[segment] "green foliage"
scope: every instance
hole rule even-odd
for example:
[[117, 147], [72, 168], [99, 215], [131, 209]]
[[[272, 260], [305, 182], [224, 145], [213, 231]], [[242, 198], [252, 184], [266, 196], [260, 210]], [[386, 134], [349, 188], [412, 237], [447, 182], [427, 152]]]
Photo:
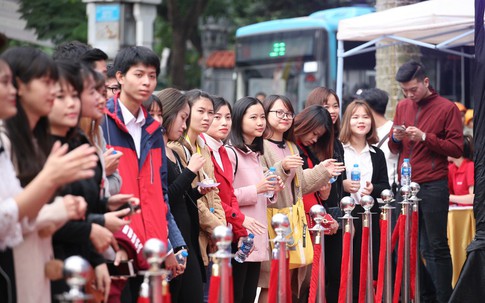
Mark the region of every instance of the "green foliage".
[[87, 42], [87, 26], [86, 5], [80, 0], [19, 0], [20, 7], [19, 11], [24, 19], [27, 20], [27, 28], [34, 29], [40, 39], [51, 40], [56, 44], [67, 41], [76, 40], [83, 42]]

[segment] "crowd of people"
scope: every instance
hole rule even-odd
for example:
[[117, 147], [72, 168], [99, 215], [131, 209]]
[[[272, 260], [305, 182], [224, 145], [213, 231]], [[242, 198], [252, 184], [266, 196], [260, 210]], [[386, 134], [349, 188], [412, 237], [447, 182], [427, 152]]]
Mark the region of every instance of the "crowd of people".
[[[401, 66], [396, 76], [405, 98], [399, 102], [393, 122], [386, 119], [387, 93], [378, 89], [363, 90], [341, 113], [340, 100], [333, 90], [318, 86], [307, 97], [304, 109], [297, 114], [289, 97], [274, 94], [230, 100], [196, 89], [185, 91], [167, 88], [155, 93], [161, 60], [149, 48], [134, 46], [121, 49], [111, 65], [104, 51], [76, 42], [58, 45], [52, 57], [31, 47], [12, 47], [0, 54], [0, 302], [48, 302], [69, 289], [62, 276], [63, 260], [74, 255], [83, 256], [93, 267], [93, 276], [85, 288], [99, 302], [136, 302], [144, 277], [118, 278], [106, 266], [132, 260], [136, 271], [147, 269], [148, 265], [142, 255], [143, 244], [152, 237], [167, 243], [168, 253], [163, 265], [171, 274], [170, 289], [173, 302], [205, 302], [210, 275], [211, 254], [216, 249], [211, 235], [215, 227], [226, 224], [233, 232], [233, 253], [250, 233], [254, 236], [254, 249], [243, 263], [232, 260], [234, 302], [255, 302], [260, 287], [259, 302], [267, 302], [270, 275], [271, 237], [270, 215], [292, 207], [301, 201], [306, 215], [302, 216], [305, 228], [314, 224], [308, 214], [313, 205], [322, 204], [329, 215], [325, 223], [326, 293], [328, 302], [338, 302], [342, 251], [341, 198], [349, 194], [356, 202], [354, 217], [364, 210], [358, 203], [363, 195], [369, 195], [377, 199], [383, 189], [398, 189], [400, 168], [404, 158], [410, 158], [414, 180], [421, 185], [420, 196], [424, 201], [420, 214], [420, 247], [423, 259], [423, 302], [447, 302], [451, 292], [451, 262], [446, 233], [448, 203], [470, 204], [473, 199], [473, 179], [470, 175], [472, 140], [466, 135], [463, 143], [463, 125], [458, 107], [432, 89], [423, 65], [412, 60]], [[303, 261], [290, 269], [293, 302], [308, 302], [312, 263]], [[380, 234], [378, 215], [374, 215], [372, 242], [376, 281]], [[358, 297], [360, 247], [357, 243], [354, 251], [354, 296]], [[350, 172], [356, 163], [361, 170], [361, 181], [351, 181]], [[354, 242], [360, 243], [362, 237], [360, 220], [356, 220]], [[303, 237], [294, 239], [295, 245], [312, 246], [303, 230]], [[186, 253], [185, 262], [178, 262], [178, 256]], [[376, 202], [371, 212], [381, 213]]]

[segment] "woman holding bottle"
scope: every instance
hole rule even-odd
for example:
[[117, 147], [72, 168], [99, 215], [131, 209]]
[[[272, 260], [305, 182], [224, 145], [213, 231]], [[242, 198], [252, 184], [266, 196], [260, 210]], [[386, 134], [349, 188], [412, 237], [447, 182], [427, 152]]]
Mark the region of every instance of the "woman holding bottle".
[[271, 191], [278, 191], [280, 187], [279, 182], [274, 180], [275, 175], [265, 176], [263, 167], [260, 160], [264, 153], [263, 142], [263, 135], [266, 125], [265, 113], [261, 102], [255, 98], [249, 97], [243, 97], [235, 103], [233, 111], [229, 146], [227, 150], [234, 172], [234, 190], [241, 212], [247, 217], [251, 215], [263, 231], [255, 234], [253, 251], [247, 258], [244, 263], [233, 262], [234, 290], [235, 302], [254, 303], [260, 272], [261, 262], [270, 260], [268, 234], [267, 229], [268, 225], [266, 211], [268, 205], [275, 202], [277, 194], [270, 198], [264, 194]]
[[[343, 118], [342, 129], [340, 135], [340, 139], [344, 147], [344, 154], [347, 172], [344, 176], [343, 186], [346, 193], [351, 195], [355, 199], [356, 205], [352, 213], [353, 217], [362, 217], [358, 214], [364, 213], [364, 209], [360, 205], [360, 198], [365, 195], [369, 195], [373, 197], [375, 201], [374, 205], [371, 209], [371, 213], [375, 213], [372, 217], [372, 229], [373, 275], [376, 281], [378, 265], [380, 232], [379, 227], [379, 215], [380, 211], [377, 199], [383, 190], [390, 188], [387, 173], [387, 167], [384, 154], [380, 149], [371, 145], [378, 142], [376, 127], [370, 108], [365, 101], [356, 100], [348, 105]], [[362, 224], [362, 220], [354, 220], [355, 231], [354, 238], [354, 269], [353, 278], [354, 298], [358, 297], [360, 265], [361, 259]], [[349, 177], [356, 164], [360, 171], [360, 181], [353, 181]]]
[[[293, 125], [294, 111], [291, 102], [286, 96], [280, 95], [269, 95], [263, 103], [267, 121], [267, 127], [265, 133], [264, 147], [265, 153], [262, 160], [263, 165], [267, 167], [274, 166], [277, 173], [283, 180], [285, 187], [279, 194], [277, 202], [269, 207], [280, 209], [291, 207], [305, 194], [316, 192], [329, 182], [330, 178], [334, 175], [339, 175], [344, 168], [342, 163], [336, 163], [334, 159], [328, 159], [309, 169], [302, 170], [303, 161], [297, 146], [294, 142]], [[292, 288], [294, 297], [300, 301], [305, 301], [309, 286], [309, 281], [310, 267], [303, 264], [300, 269], [292, 271]], [[269, 280], [269, 266], [265, 266], [260, 281], [260, 286], [267, 289]], [[297, 241], [306, 241], [304, 237], [303, 239], [294, 239]]]

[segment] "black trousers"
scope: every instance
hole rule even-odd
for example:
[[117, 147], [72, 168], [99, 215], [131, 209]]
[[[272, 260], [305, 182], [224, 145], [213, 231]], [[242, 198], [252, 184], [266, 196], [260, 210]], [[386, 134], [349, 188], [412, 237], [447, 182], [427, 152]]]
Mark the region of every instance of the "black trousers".
[[234, 303], [254, 303], [256, 295], [261, 265], [261, 262], [249, 262], [239, 263], [233, 259], [232, 261], [234, 296]]

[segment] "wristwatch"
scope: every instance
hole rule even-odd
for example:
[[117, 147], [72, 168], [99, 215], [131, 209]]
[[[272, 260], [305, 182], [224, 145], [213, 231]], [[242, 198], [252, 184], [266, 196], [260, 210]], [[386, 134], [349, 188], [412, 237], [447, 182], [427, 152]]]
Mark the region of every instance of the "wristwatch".
[[426, 133], [423, 132], [421, 139], [421, 140], [423, 143], [426, 139]]

